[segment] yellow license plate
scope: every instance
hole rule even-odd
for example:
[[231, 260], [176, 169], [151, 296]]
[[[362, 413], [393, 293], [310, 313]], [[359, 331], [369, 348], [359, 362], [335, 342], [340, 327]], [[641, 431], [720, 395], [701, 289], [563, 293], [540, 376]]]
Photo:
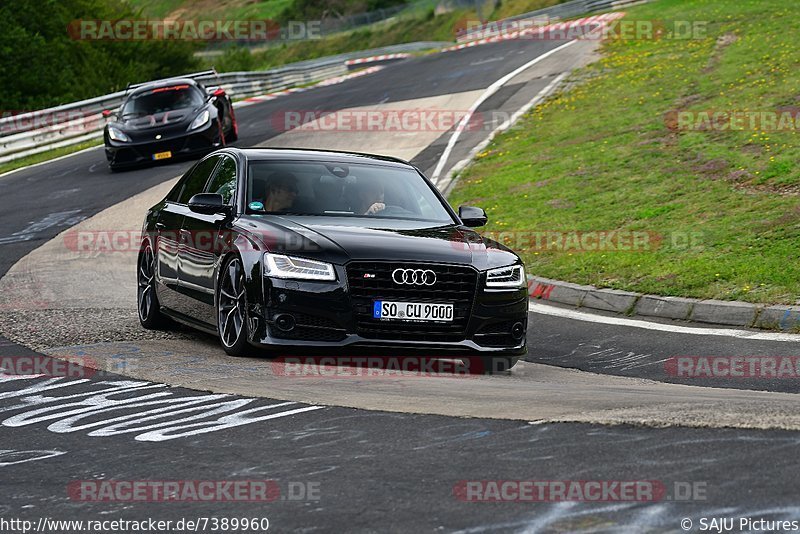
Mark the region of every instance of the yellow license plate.
[[153, 156], [152, 156], [154, 160], [158, 160], [167, 159], [172, 157], [172, 155], [171, 151], [164, 151], [166, 152], [161, 152], [153, 154]]

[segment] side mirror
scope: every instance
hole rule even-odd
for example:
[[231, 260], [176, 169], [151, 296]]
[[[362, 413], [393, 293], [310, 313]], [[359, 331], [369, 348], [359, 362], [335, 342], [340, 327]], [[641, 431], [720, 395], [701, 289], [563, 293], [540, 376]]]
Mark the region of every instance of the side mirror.
[[108, 118], [112, 116], [113, 115], [113, 111], [109, 109], [106, 109], [102, 111], [102, 117], [104, 118]]
[[472, 227], [480, 227], [486, 225], [488, 221], [488, 217], [483, 209], [478, 207], [464, 206], [460, 206], [458, 212], [460, 218], [465, 226]]
[[204, 214], [215, 214], [220, 213], [229, 214], [231, 211], [231, 206], [225, 204], [222, 195], [215, 193], [199, 193], [191, 197], [188, 204], [189, 209], [194, 212]]
[[221, 88], [217, 88], [217, 89], [213, 91], [212, 95], [215, 97], [218, 97], [225, 96], [225, 90]]

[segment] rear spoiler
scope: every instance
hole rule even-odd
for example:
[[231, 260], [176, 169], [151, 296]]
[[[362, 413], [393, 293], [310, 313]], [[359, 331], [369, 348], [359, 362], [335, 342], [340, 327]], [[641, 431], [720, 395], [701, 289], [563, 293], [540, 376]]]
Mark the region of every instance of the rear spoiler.
[[217, 72], [213, 67], [212, 69], [195, 73], [161, 79], [138, 83], [129, 83], [126, 87], [125, 92], [126, 96], [129, 90], [155, 83], [181, 79], [194, 79], [212, 76], [219, 77]]

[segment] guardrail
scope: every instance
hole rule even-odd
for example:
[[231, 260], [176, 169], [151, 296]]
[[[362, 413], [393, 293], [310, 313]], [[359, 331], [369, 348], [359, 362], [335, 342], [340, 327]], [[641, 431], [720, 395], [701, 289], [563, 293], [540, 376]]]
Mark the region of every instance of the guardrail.
[[[0, 118], [0, 164], [50, 150], [101, 138], [106, 122], [102, 112], [107, 109], [114, 110], [122, 104], [127, 91], [120, 91], [114, 93], [33, 112]], [[419, 42], [403, 44], [295, 63], [287, 66], [263, 71], [234, 72], [194, 77], [206, 85], [222, 87], [232, 98], [239, 99], [270, 92], [276, 92], [348, 73], [348, 60], [369, 55], [412, 51], [440, 47], [450, 43], [434, 42]]]
[[[102, 112], [108, 109], [117, 109], [122, 103], [127, 91], [121, 91], [39, 111], [0, 118], [0, 164], [27, 156], [100, 138], [106, 122]], [[222, 87], [232, 98], [244, 98], [268, 92], [274, 92], [344, 74], [348, 71], [347, 61], [367, 55], [388, 54], [431, 47], [445, 43], [409, 43], [297, 63], [288, 66], [264, 71], [223, 73], [216, 76], [197, 77], [201, 82]], [[625, 6], [642, 3], [649, 0], [572, 0], [546, 8], [503, 19], [504, 23], [546, 16], [550, 19], [572, 17], [583, 14], [610, 10]]]
[[614, 10], [623, 7], [644, 3], [650, 0], [571, 0], [566, 2], [492, 22], [485, 25], [463, 33], [457, 37], [458, 42], [471, 41], [476, 30], [483, 37], [491, 36], [491, 32], [481, 31], [486, 28], [500, 28], [511, 23], [533, 19], [543, 19], [548, 22], [597, 12]]
[[[106, 109], [117, 109], [122, 103], [127, 91], [121, 91], [98, 97], [34, 112], [0, 118], [0, 163], [52, 149], [79, 143], [101, 137], [106, 121], [102, 113]], [[348, 69], [343, 60], [337, 58], [316, 61], [265, 71], [226, 73], [195, 78], [207, 85], [220, 86], [234, 98], [244, 98], [258, 94], [276, 91], [310, 83], [331, 77], [345, 74]]]

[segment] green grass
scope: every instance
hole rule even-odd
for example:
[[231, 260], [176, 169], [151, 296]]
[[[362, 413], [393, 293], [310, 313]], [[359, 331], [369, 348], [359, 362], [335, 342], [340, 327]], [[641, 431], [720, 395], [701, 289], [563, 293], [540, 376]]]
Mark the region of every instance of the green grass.
[[456, 28], [461, 21], [476, 18], [474, 11], [466, 10], [459, 10], [435, 16], [432, 9], [414, 16], [404, 17], [397, 21], [380, 23], [347, 32], [336, 34], [320, 39], [297, 41], [271, 47], [265, 50], [252, 53], [244, 48], [232, 48], [225, 51], [224, 55], [202, 59], [209, 66], [213, 66], [220, 72], [227, 72], [243, 70], [258, 70], [326, 56], [416, 41], [454, 41]]
[[561, 3], [568, 0], [503, 0], [498, 2], [495, 8], [491, 14], [488, 20], [500, 20], [512, 16], [537, 10]]
[[[671, 110], [766, 110], [800, 105], [800, 60], [793, 28], [800, 15], [800, 4], [786, 1], [766, 10], [759, 0], [661, 0], [627, 10], [629, 19], [708, 21], [706, 38], [686, 40], [613, 40], [605, 43], [603, 59], [573, 75], [579, 84], [530, 111], [513, 130], [497, 137], [473, 165], [464, 171], [450, 199], [454, 205], [472, 204], [485, 206], [490, 216], [489, 232], [632, 230], [651, 232], [664, 238], [659, 245], [640, 252], [559, 252], [525, 245], [524, 233], [508, 239], [520, 245], [530, 273], [574, 282], [656, 294], [795, 304], [800, 293], [800, 164], [797, 131], [671, 131], [663, 118]], [[733, 35], [737, 38], [725, 46], [717, 45], [718, 36]]]
[[21, 158], [6, 163], [0, 164], [0, 175], [7, 172], [23, 167], [50, 160], [59, 157], [70, 154], [92, 147], [102, 145], [102, 140], [91, 140], [78, 144], [60, 148]]
[[180, 10], [184, 19], [222, 18], [228, 20], [266, 19], [275, 20], [289, 7], [293, 4], [295, 0], [264, 0], [260, 1], [244, 0], [230, 0], [223, 2], [204, 0], [189, 1], [185, 0], [128, 0], [128, 4], [135, 9], [141, 9], [144, 15], [153, 18], [162, 18]]

